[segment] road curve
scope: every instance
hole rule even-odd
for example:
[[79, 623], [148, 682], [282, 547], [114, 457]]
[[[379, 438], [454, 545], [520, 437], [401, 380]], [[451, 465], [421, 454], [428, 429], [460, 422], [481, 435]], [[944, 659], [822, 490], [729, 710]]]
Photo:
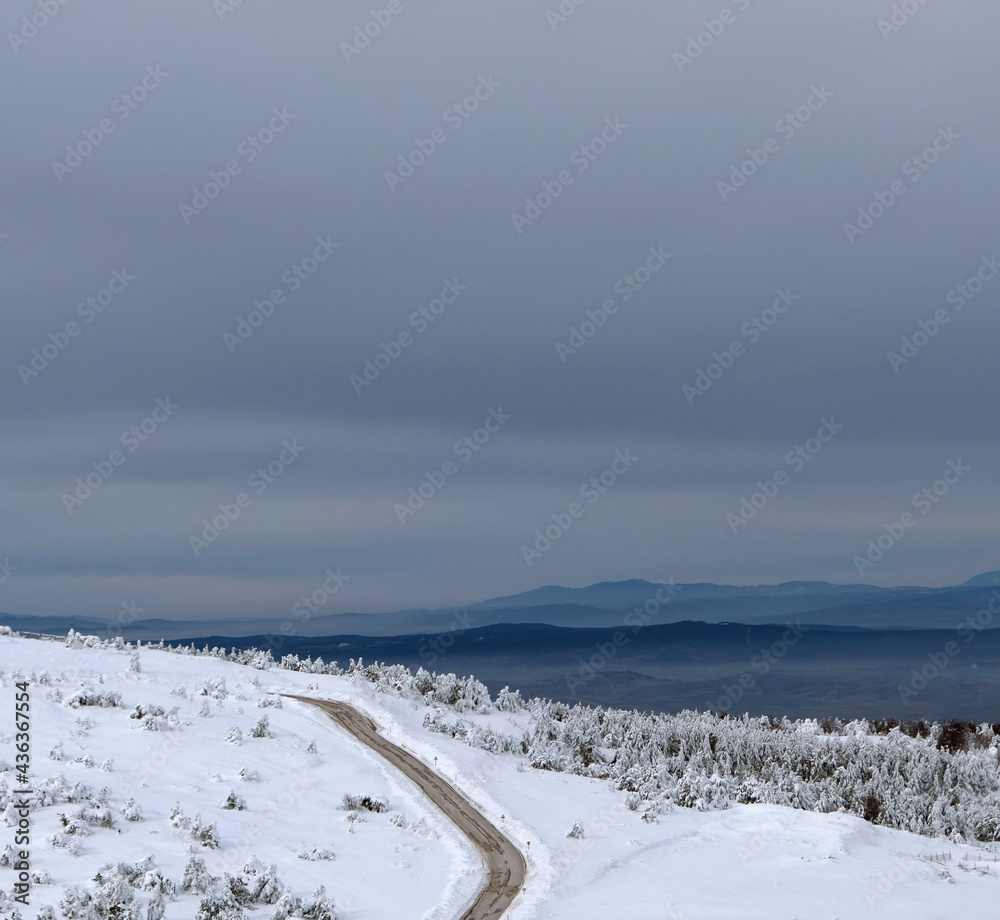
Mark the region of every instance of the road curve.
[[282, 695], [316, 706], [324, 711], [338, 724], [374, 750], [420, 787], [433, 802], [468, 838], [482, 855], [488, 871], [487, 883], [469, 908], [461, 915], [460, 920], [498, 920], [517, 896], [524, 883], [526, 868], [524, 857], [514, 844], [498, 829], [459, 791], [417, 758], [380, 735], [377, 726], [370, 718], [346, 703], [289, 694]]

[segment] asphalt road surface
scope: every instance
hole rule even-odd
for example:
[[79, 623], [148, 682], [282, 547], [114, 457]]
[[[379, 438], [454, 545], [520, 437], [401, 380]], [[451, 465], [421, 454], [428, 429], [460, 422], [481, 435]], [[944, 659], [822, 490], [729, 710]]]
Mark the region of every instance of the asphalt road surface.
[[286, 696], [314, 705], [326, 712], [335, 722], [378, 753], [420, 787], [434, 803], [468, 838], [482, 855], [488, 871], [487, 883], [469, 908], [461, 915], [460, 920], [496, 920], [501, 917], [517, 896], [524, 883], [526, 867], [523, 855], [507, 837], [455, 788], [421, 761], [379, 734], [375, 723], [367, 716], [345, 703], [294, 695]]

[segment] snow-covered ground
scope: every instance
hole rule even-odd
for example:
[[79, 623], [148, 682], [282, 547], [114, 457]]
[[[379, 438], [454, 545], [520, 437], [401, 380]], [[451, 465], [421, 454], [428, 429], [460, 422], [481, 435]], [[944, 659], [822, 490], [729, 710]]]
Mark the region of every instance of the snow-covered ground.
[[[599, 780], [532, 769], [517, 755], [494, 755], [423, 727], [427, 704], [378, 692], [366, 681], [274, 669], [263, 671], [215, 659], [141, 649], [137, 672], [128, 651], [65, 648], [61, 643], [0, 636], [0, 768], [14, 766], [15, 681], [29, 681], [33, 787], [67, 791], [79, 782], [74, 798], [32, 811], [30, 871], [49, 874], [51, 882], [34, 885], [23, 920], [34, 920], [44, 904], [58, 909], [65, 888], [88, 884], [109, 863], [139, 864], [147, 855], [178, 889], [191, 855], [202, 857], [210, 875], [237, 874], [253, 856], [276, 869], [282, 884], [302, 899], [323, 885], [342, 919], [456, 918], [481, 881], [480, 861], [471, 847], [407, 782], [313, 707], [286, 699], [274, 707], [277, 693], [304, 693], [347, 701], [371, 714], [388, 738], [422, 757], [458, 786], [528, 854], [528, 884], [509, 914], [510, 920], [585, 920], [623, 915], [636, 920], [851, 920], [876, 916], [890, 920], [989, 920], [997, 915], [1000, 869], [993, 852], [881, 828], [845, 814], [820, 814], [767, 805], [744, 805], [718, 811], [675, 810], [648, 824], [625, 806], [625, 795]], [[202, 896], [179, 891], [164, 902], [166, 920], [192, 920]], [[531, 716], [523, 712], [461, 716], [518, 735]], [[380, 796], [389, 806], [384, 813], [343, 811], [344, 794]], [[73, 695], [81, 690], [120, 695], [120, 706], [71, 705]], [[99, 817], [104, 786], [113, 825], [71, 819], [82, 808]], [[203, 847], [191, 831], [214, 823], [220, 848]], [[0, 825], [0, 850], [13, 843], [15, 814], [9, 809]], [[0, 888], [9, 895], [17, 878], [14, 868], [0, 866]], [[139, 804], [140, 820], [127, 820], [121, 809], [129, 797]], [[133, 894], [143, 920], [151, 893], [140, 888]], [[262, 905], [246, 911], [248, 917], [270, 918], [276, 908]], [[245, 801], [245, 810], [221, 807], [231, 792]], [[266, 715], [270, 737], [252, 737], [253, 727]], [[14, 770], [0, 772], [0, 783], [16, 789]], [[583, 838], [566, 837], [576, 820], [582, 821]], [[163, 708], [134, 719], [136, 706]], [[299, 858], [330, 849], [333, 859]], [[240, 778], [240, 771], [259, 773], [257, 781]], [[6, 917], [16, 905], [0, 900]]]

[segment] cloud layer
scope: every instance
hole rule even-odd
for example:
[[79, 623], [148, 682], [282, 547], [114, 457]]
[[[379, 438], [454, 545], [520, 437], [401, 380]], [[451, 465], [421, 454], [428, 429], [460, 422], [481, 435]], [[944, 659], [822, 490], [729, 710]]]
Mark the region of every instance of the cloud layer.
[[[57, 7], [18, 0], [4, 9], [0, 99], [6, 118], [0, 246], [2, 276], [0, 556], [17, 568], [0, 583], [0, 610], [108, 615], [134, 596], [152, 617], [275, 614], [321, 581], [328, 565], [350, 573], [336, 609], [367, 610], [456, 604], [540, 585], [633, 577], [756, 582], [802, 578], [944, 585], [996, 567], [997, 473], [996, 151], [999, 147], [995, 4], [794, 4], [525, 3], [468, 6], [299, 2], [291, 7], [207, 2], [129, 8], [107, 1]], [[873, 568], [860, 571], [854, 558], [908, 510], [918, 521]], [[524, 551], [576, 501], [584, 512], [529, 566]], [[253, 500], [199, 553], [190, 542], [243, 491]], [[639, 458], [590, 504], [580, 491], [626, 449]], [[844, 428], [813, 453], [807, 443], [831, 416]], [[933, 486], [957, 459], [971, 470], [940, 495]], [[297, 439], [303, 453], [274, 476], [283, 441]], [[757, 513], [732, 530], [744, 498]], [[925, 514], [913, 502], [925, 487], [935, 498]], [[510, 420], [484, 427], [493, 409]]]

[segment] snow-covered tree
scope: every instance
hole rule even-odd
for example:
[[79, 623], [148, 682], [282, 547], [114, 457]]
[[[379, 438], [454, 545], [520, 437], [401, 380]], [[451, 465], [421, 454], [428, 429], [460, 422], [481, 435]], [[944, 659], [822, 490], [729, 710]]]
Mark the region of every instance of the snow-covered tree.
[[263, 738], [273, 738], [274, 734], [270, 731], [268, 718], [265, 714], [257, 722], [250, 731], [250, 736], [256, 739]]
[[184, 893], [197, 894], [205, 894], [210, 890], [217, 879], [211, 876], [207, 869], [204, 859], [198, 856], [191, 856], [184, 869], [181, 889]]
[[226, 810], [246, 810], [247, 806], [246, 802], [242, 797], [237, 795], [234, 791], [230, 791], [227, 797], [219, 806]]
[[127, 821], [134, 822], [141, 820], [142, 816], [141, 809], [138, 803], [131, 797], [125, 800], [120, 809], [121, 814]]

